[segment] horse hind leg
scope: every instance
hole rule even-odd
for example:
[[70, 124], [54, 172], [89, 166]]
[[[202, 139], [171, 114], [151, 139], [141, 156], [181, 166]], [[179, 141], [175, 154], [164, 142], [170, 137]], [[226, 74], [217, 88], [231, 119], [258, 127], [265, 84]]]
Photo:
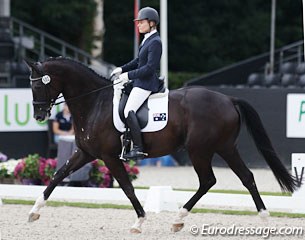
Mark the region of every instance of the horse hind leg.
[[256, 185], [253, 174], [245, 164], [241, 158], [238, 151], [235, 146], [233, 148], [227, 151], [221, 152], [219, 154], [228, 164], [229, 166], [233, 171], [239, 178], [243, 184], [248, 190], [250, 193], [255, 204], [260, 217], [264, 219], [269, 216], [269, 212], [267, 211], [265, 206], [260, 195], [256, 186]]
[[207, 158], [208, 154], [203, 157], [199, 157], [203, 155], [201, 154], [200, 156], [195, 154], [190, 154], [190, 157], [192, 161], [195, 170], [198, 176], [199, 180], [199, 188], [195, 194], [192, 197], [179, 211], [178, 215], [174, 221], [171, 230], [174, 232], [180, 231], [184, 226], [184, 223], [183, 218], [187, 216], [189, 212], [200, 199], [203, 195], [207, 193], [210, 188], [216, 183], [216, 179], [213, 172], [211, 165], [212, 156], [208, 157]]

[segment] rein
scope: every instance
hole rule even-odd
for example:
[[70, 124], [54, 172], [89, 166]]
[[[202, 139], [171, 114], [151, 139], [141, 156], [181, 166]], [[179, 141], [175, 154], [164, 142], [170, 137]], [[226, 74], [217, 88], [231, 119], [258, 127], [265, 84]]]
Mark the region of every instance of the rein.
[[52, 105], [55, 106], [65, 102], [68, 102], [76, 100], [83, 97], [91, 94], [108, 88], [118, 84], [122, 82], [123, 81], [119, 81], [119, 82], [108, 85], [91, 91], [87, 93], [82, 94], [79, 96], [74, 97], [61, 101], [57, 103], [55, 103], [55, 101], [61, 98], [63, 98], [63, 96], [61, 96], [57, 97]]
[[[63, 98], [63, 96], [58, 96], [55, 100], [53, 99], [48, 100], [51, 102], [33, 101], [33, 104], [39, 105], [37, 104], [43, 104], [50, 103], [50, 107], [58, 105], [62, 103], [67, 102], [73, 101], [78, 99], [96, 92], [101, 91], [108, 88], [118, 84], [122, 82], [123, 81], [120, 81], [115, 83], [96, 89], [91, 91], [87, 93], [82, 94], [79, 96], [74, 97], [55, 103], [57, 99]], [[31, 82], [39, 80], [42, 80], [42, 82], [46, 87], [46, 95], [49, 95], [47, 89], [48, 89], [48, 85], [46, 84], [50, 83], [51, 80], [49, 76], [47, 75], [45, 75], [41, 77], [33, 78], [30, 76], [29, 78]]]

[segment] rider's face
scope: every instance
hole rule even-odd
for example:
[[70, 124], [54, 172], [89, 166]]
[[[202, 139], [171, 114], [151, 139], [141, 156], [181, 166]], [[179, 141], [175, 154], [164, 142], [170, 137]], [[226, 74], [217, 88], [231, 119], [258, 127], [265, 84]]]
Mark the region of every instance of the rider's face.
[[137, 22], [137, 26], [139, 30], [140, 33], [146, 33], [150, 32], [150, 28], [149, 21], [145, 19], [143, 20], [138, 20]]

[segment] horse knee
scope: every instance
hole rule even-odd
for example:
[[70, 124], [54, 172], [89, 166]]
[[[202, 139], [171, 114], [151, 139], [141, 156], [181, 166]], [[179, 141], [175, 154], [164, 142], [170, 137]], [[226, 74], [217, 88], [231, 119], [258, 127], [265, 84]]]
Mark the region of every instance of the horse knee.
[[256, 183], [255, 185], [254, 177], [253, 173], [249, 171], [249, 172], [245, 177], [241, 179], [243, 184], [246, 188], [250, 190], [251, 189], [254, 187], [256, 188]]
[[215, 185], [217, 181], [216, 180], [215, 176], [214, 176], [210, 178], [209, 183], [209, 188], [210, 188]]
[[216, 184], [216, 179], [214, 175], [212, 176], [207, 180], [203, 182], [200, 182], [200, 185], [199, 190], [204, 192], [205, 193], [213, 186]]

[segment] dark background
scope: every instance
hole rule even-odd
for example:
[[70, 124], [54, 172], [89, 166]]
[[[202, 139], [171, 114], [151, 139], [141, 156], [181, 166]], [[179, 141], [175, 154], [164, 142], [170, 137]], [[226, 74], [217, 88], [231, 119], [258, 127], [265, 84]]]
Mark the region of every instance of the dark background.
[[[297, 90], [285, 89], [281, 88], [275, 89], [260, 89], [246, 88], [242, 89], [234, 88], [228, 88], [210, 87], [208, 88], [228, 95], [246, 99], [258, 112], [270, 137], [275, 149], [287, 167], [291, 167], [291, 153], [304, 152], [304, 139], [290, 138], [286, 138], [286, 98], [288, 93], [303, 93], [302, 89]], [[16, 158], [23, 157], [31, 153], [38, 153], [43, 156], [46, 156], [47, 144], [47, 132], [19, 132], [9, 133], [1, 132], [0, 145], [8, 156]], [[247, 131], [245, 126], [243, 126], [238, 139], [238, 148], [242, 157], [249, 167], [263, 167], [267, 166], [265, 160], [259, 155], [251, 138]], [[180, 163], [184, 164], [190, 164], [186, 152], [179, 152], [174, 155]], [[216, 156], [213, 162], [215, 166], [226, 166], [225, 162]]]

